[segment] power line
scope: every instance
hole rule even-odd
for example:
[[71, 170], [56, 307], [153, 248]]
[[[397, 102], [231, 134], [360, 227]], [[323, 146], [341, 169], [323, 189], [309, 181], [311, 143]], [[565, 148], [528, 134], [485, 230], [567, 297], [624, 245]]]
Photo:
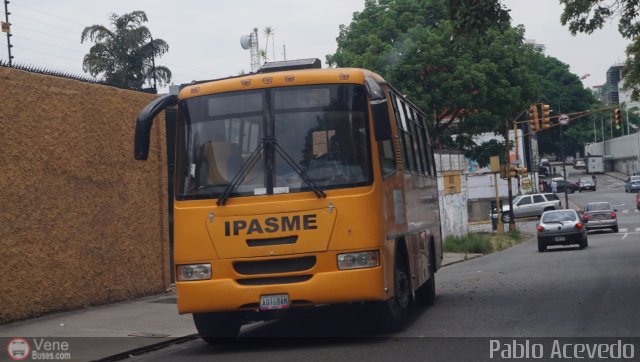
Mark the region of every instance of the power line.
[[23, 27], [17, 24], [12, 24], [12, 27], [19, 31], [27, 31], [40, 34], [45, 35], [49, 37], [53, 37], [80, 45], [82, 45], [79, 40], [73, 40], [56, 35], [39, 31], [31, 29], [27, 27]]
[[172, 67], [186, 69], [186, 70], [190, 70], [195, 72], [204, 74], [210, 76], [216, 76], [210, 73], [206, 72], [205, 72], [191, 68], [190, 68], [169, 63], [164, 63]]
[[45, 52], [38, 50], [26, 48], [21, 46], [13, 45], [14, 48], [16, 48], [28, 51], [40, 53], [48, 55], [59, 58], [71, 60], [76, 61], [78, 61], [78, 59], [71, 58], [57, 55], [46, 52]]
[[34, 42], [46, 45], [52, 47], [72, 52], [76, 53], [85, 54], [85, 52], [67, 48], [62, 47], [55, 45], [42, 41], [32, 39], [20, 36], [13, 35], [14, 38], [23, 39]]
[[76, 30], [70, 30], [70, 29], [51, 24], [37, 19], [35, 19], [21, 15], [12, 13], [12, 15], [17, 17], [22, 18], [40, 23], [47, 25], [51, 27], [55, 28], [71, 33], [76, 34], [81, 33], [80, 31]]
[[21, 7], [29, 10], [47, 15], [58, 19], [67, 21], [67, 22], [79, 25], [84, 27], [85, 25], [78, 22], [55, 15], [54, 14], [39, 10], [17, 3], [13, 3], [13, 6]]

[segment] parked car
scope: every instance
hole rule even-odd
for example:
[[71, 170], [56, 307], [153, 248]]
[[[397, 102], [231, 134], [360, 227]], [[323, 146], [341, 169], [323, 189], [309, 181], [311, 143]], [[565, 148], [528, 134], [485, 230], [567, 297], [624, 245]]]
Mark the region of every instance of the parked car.
[[611, 229], [617, 233], [618, 229], [617, 210], [608, 202], [595, 202], [587, 204], [582, 216], [585, 221], [589, 230], [596, 229]]
[[640, 176], [632, 176], [628, 178], [627, 179], [625, 183], [625, 192], [636, 192], [640, 190]]
[[587, 228], [579, 214], [574, 209], [566, 209], [562, 210], [547, 211], [542, 214], [539, 224], [537, 226], [537, 231], [538, 251], [542, 252], [546, 251], [548, 246], [553, 245], [565, 245], [578, 244], [582, 250], [588, 246]]
[[[562, 207], [561, 202], [557, 195], [550, 193], [542, 193], [538, 194], [526, 195], [518, 196], [513, 199], [513, 212], [510, 211], [509, 205], [507, 202], [502, 208], [502, 221], [505, 223], [509, 223], [513, 217], [517, 218], [531, 216], [540, 216], [544, 211], [559, 209]], [[494, 208], [491, 214], [492, 218], [497, 219], [496, 209]]]
[[596, 191], [596, 185], [592, 177], [584, 177], [579, 180], [579, 192], [581, 192], [584, 190], [591, 190]]
[[540, 165], [543, 166], [549, 167], [550, 165], [549, 160], [546, 158], [541, 158], [540, 161]]
[[575, 161], [574, 157], [570, 156], [566, 156], [565, 159], [565, 164], [569, 165], [573, 165]]
[[586, 169], [586, 165], [584, 161], [582, 160], [576, 160], [574, 165], [574, 169]]
[[552, 182], [556, 182], [557, 184], [557, 192], [565, 192], [565, 188], [568, 193], [573, 193], [577, 190], [579, 189], [579, 185], [576, 182], [572, 181], [567, 181], [560, 177], [552, 178]]

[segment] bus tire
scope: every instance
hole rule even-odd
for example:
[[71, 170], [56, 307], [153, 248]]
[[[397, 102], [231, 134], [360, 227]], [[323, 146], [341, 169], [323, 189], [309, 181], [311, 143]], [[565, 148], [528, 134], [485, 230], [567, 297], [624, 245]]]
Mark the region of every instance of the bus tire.
[[396, 252], [396, 259], [394, 265], [394, 296], [383, 302], [376, 303], [374, 312], [381, 318], [378, 319], [383, 329], [388, 332], [396, 332], [401, 330], [404, 326], [408, 312], [411, 296], [411, 283], [408, 265], [403, 250], [399, 248]]
[[433, 243], [431, 241], [430, 245], [429, 272], [429, 280], [424, 283], [416, 289], [415, 294], [415, 299], [418, 305], [423, 306], [429, 306], [434, 304], [436, 296], [435, 277], [435, 252], [433, 247]]
[[202, 339], [209, 344], [216, 345], [234, 340], [238, 335], [242, 322], [242, 318], [238, 313], [228, 312], [214, 312], [210, 313], [194, 313], [193, 316], [194, 323], [199, 334]]

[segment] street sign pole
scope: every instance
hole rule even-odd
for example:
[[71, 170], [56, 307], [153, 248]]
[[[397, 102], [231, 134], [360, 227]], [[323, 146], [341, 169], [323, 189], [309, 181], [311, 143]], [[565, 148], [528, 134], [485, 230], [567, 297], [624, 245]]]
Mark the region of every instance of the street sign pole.
[[563, 172], [564, 183], [565, 185], [564, 189], [565, 199], [565, 207], [569, 209], [568, 196], [568, 186], [569, 184], [567, 179], [566, 170], [565, 156], [564, 151], [563, 132], [564, 126], [569, 123], [569, 116], [566, 114], [561, 114], [558, 119], [560, 124], [561, 153]]

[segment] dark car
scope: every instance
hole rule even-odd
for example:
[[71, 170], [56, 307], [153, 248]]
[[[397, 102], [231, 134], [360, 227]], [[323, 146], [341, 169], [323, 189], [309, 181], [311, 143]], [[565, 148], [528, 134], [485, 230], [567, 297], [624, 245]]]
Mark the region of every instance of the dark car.
[[579, 192], [581, 192], [585, 190], [591, 190], [596, 191], [596, 185], [594, 181], [591, 177], [584, 177], [579, 180]]
[[557, 192], [565, 192], [565, 188], [568, 193], [573, 193], [578, 190], [579, 190], [579, 185], [575, 182], [569, 180], [569, 181], [565, 180], [561, 178], [555, 178], [551, 181], [553, 182], [554, 180], [557, 184]]
[[578, 244], [582, 249], [588, 246], [587, 231], [585, 224], [578, 213], [572, 209], [547, 211], [542, 214], [539, 224], [537, 226], [537, 231], [538, 251], [542, 252], [546, 251], [548, 246], [553, 245], [565, 245]]
[[587, 226], [588, 230], [599, 229], [612, 229], [616, 234], [618, 230], [617, 210], [608, 202], [593, 202], [587, 204], [587, 205], [582, 216], [584, 221], [588, 221]]
[[540, 178], [542, 178], [550, 176], [551, 173], [548, 167], [544, 166], [539, 166], [539, 170], [538, 173]]

